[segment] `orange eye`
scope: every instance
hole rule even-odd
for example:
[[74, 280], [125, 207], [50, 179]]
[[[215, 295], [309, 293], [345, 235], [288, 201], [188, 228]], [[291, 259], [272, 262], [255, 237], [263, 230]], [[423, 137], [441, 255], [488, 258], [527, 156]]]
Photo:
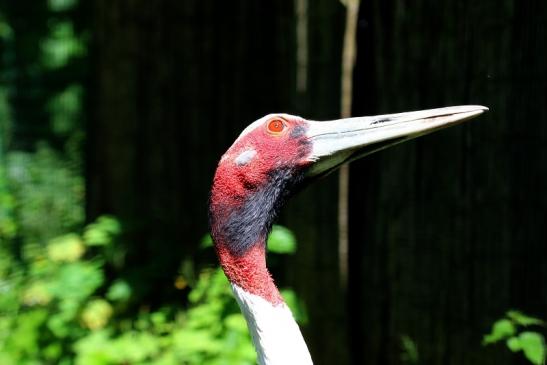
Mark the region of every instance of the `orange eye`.
[[273, 134], [278, 134], [282, 132], [285, 128], [285, 123], [280, 119], [273, 119], [268, 122], [267, 127], [268, 132], [269, 132]]

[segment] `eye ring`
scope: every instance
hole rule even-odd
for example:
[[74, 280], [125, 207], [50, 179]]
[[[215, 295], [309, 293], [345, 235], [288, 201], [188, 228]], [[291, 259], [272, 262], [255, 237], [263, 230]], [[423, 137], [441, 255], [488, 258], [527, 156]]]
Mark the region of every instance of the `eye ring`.
[[283, 133], [283, 132], [286, 128], [286, 124], [284, 120], [280, 118], [274, 118], [270, 120], [269, 120], [266, 125], [267, 132], [273, 135], [279, 135]]

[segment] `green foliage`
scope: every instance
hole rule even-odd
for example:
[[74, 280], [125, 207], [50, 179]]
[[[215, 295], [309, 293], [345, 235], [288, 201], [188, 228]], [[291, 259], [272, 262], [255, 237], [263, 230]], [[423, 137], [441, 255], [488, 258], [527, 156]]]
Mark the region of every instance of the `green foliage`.
[[401, 362], [404, 364], [413, 365], [417, 365], [419, 362], [419, 355], [418, 348], [416, 344], [412, 338], [406, 335], [401, 335], [401, 348], [402, 346], [401, 355]]
[[128, 301], [131, 297], [132, 291], [131, 287], [125, 280], [121, 279], [116, 279], [112, 284], [108, 290], [106, 294], [106, 298], [113, 302], [124, 302]]
[[7, 39], [12, 37], [13, 35], [13, 31], [9, 23], [5, 21], [2, 17], [2, 14], [0, 14], [0, 39]]
[[[148, 364], [169, 365], [173, 364], [248, 365], [256, 363], [256, 356], [244, 319], [233, 297], [230, 286], [224, 274], [219, 268], [203, 270], [188, 294], [188, 308], [164, 307], [154, 310], [144, 307], [135, 315], [124, 312], [134, 290], [128, 282], [120, 277], [108, 283], [105, 273], [109, 247], [115, 245], [123, 227], [114, 217], [104, 216], [84, 228], [82, 234], [70, 233], [49, 239], [45, 245], [29, 242], [24, 245], [22, 265], [7, 253], [0, 256], [0, 288], [3, 294], [0, 298], [0, 363], [8, 365], [55, 364], [97, 365]], [[285, 288], [282, 293], [298, 321], [306, 321], [306, 313], [294, 292]], [[189, 283], [181, 276], [174, 285], [184, 289]], [[294, 236], [286, 234], [277, 240]]]
[[487, 345], [505, 341], [507, 348], [513, 352], [518, 352], [522, 351], [525, 357], [534, 365], [541, 365], [545, 363], [547, 354], [547, 348], [545, 342], [544, 336], [539, 332], [527, 330], [521, 331], [521, 327], [538, 326], [544, 326], [544, 321], [524, 314], [518, 311], [507, 311], [505, 317], [497, 321], [493, 324], [491, 332], [483, 337], [483, 345]]
[[51, 98], [48, 105], [48, 110], [51, 116], [50, 120], [52, 131], [57, 135], [65, 136], [71, 133], [75, 127], [79, 125], [79, 121], [81, 116], [83, 88], [79, 84], [74, 84], [69, 86]]
[[[113, 325], [92, 332], [75, 343], [76, 356], [75, 363], [89, 365], [116, 364], [254, 364], [256, 355], [250, 341], [245, 321], [235, 304], [227, 281], [221, 270], [215, 269], [202, 272], [196, 286], [189, 294], [190, 307], [186, 312], [180, 311], [173, 315], [171, 309], [166, 308], [153, 312], [143, 312], [135, 319], [119, 323], [117, 331]], [[108, 316], [110, 312], [103, 303], [94, 309], [100, 313], [94, 317], [102, 319], [100, 312]]]
[[0, 338], [0, 358], [7, 364], [61, 363], [69, 361], [70, 353], [66, 351], [69, 343], [84, 335], [86, 331], [82, 315], [92, 299], [92, 295], [104, 284], [104, 277], [101, 264], [96, 260], [82, 261], [83, 254], [87, 249], [78, 235], [67, 235], [50, 240], [46, 246], [30, 243], [24, 247], [24, 265], [17, 265], [14, 258], [10, 257], [11, 267], [3, 271], [0, 279], [5, 289], [6, 299], [0, 302], [0, 328], [6, 329], [12, 335]]
[[90, 224], [85, 228], [83, 238], [87, 245], [92, 246], [105, 246], [112, 242], [113, 237], [114, 237], [121, 233], [121, 225], [116, 219], [111, 216], [100, 216], [96, 222]]
[[71, 58], [75, 56], [79, 56], [85, 53], [86, 49], [82, 43], [77, 37], [74, 30], [73, 23], [70, 21], [62, 21], [60, 22], [52, 22], [50, 26], [50, 35], [41, 43], [43, 57], [42, 64], [47, 68], [53, 69], [60, 68], [67, 65]]
[[15, 236], [17, 231], [17, 227], [16, 223], [14, 219], [13, 212], [15, 205], [15, 201], [13, 196], [8, 189], [7, 183], [4, 170], [0, 164], [0, 243], [7, 240], [11, 240]]
[[500, 319], [493, 324], [492, 330], [490, 334], [484, 336], [483, 340], [483, 344], [491, 344], [507, 338], [513, 336], [516, 332], [516, 328], [512, 321], [507, 319]]
[[76, 3], [77, 5], [77, 0], [49, 0], [48, 2], [49, 8], [53, 11], [60, 12], [70, 10], [75, 7]]
[[507, 341], [507, 345], [510, 350], [514, 352], [523, 351], [524, 355], [531, 363], [539, 365], [544, 364], [545, 360], [546, 353], [545, 348], [545, 341], [542, 335], [536, 332], [530, 332], [526, 331], [521, 333], [517, 336], [510, 337]]
[[288, 229], [282, 226], [278, 225], [274, 225], [270, 234], [268, 238], [267, 245], [269, 252], [284, 254], [293, 254], [296, 250], [296, 240], [294, 234]]
[[84, 218], [83, 202], [84, 196], [84, 180], [77, 172], [67, 166], [66, 162], [55, 152], [44, 144], [40, 144], [36, 153], [12, 152], [7, 156], [7, 184], [10, 188], [10, 192], [13, 198], [13, 209], [14, 218], [17, 222], [17, 229], [24, 242], [44, 242], [52, 238], [63, 234], [81, 225]]
[[518, 325], [523, 326], [539, 325], [543, 325], [544, 323], [543, 321], [537, 318], [531, 317], [524, 314], [518, 311], [513, 310], [506, 312], [506, 316]]

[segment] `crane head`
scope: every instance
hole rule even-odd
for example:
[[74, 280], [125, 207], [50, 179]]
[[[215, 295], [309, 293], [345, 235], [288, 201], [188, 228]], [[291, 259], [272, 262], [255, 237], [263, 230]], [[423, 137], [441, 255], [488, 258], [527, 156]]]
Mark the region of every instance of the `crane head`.
[[349, 118], [322, 122], [312, 121], [286, 114], [270, 114], [250, 124], [221, 158], [214, 177], [209, 209], [211, 232], [221, 264], [231, 282], [274, 303], [281, 300], [265, 265], [265, 245], [266, 237], [279, 210], [288, 197], [305, 183], [332, 172], [342, 164], [395, 144], [462, 122], [483, 113], [488, 108], [481, 106], [456, 106], [443, 108], [368, 117]]

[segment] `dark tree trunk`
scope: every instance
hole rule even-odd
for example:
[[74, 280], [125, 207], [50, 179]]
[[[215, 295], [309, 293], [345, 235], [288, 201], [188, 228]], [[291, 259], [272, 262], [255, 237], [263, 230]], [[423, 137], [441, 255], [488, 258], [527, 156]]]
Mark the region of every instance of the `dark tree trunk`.
[[[340, 283], [338, 256], [337, 213], [338, 183], [337, 175], [333, 174], [327, 178], [308, 187], [293, 200], [286, 209], [285, 223], [296, 232], [299, 244], [299, 249], [291, 268], [297, 293], [304, 299], [309, 317], [309, 323], [304, 330], [304, 334], [314, 360], [315, 364], [349, 364], [349, 348], [347, 338], [347, 321], [344, 296]], [[327, 0], [308, 0], [308, 47], [307, 88], [297, 95], [296, 112], [308, 118], [318, 120], [337, 119], [340, 112], [340, 79], [345, 10], [340, 2]]]
[[88, 175], [89, 217], [110, 212], [121, 218], [128, 230], [126, 268], [154, 276], [147, 278], [155, 289], [153, 295], [172, 291], [172, 282], [182, 258], [192, 253], [207, 230], [207, 200], [213, 172], [220, 156], [248, 123], [271, 111], [288, 109], [293, 91], [293, 41], [292, 24], [293, 10], [291, 1], [268, 3], [194, 1], [98, 1], [95, 8], [94, 76], [91, 103], [94, 114], [89, 126]]
[[452, 2], [420, 1], [406, 7], [405, 1], [363, 1], [359, 39], [359, 53], [355, 84], [354, 114], [384, 113], [460, 104], [481, 104], [489, 106], [491, 111], [473, 122], [385, 151], [353, 165], [351, 174], [350, 223], [351, 288], [355, 294], [350, 302], [351, 330], [353, 340], [352, 349], [355, 363], [378, 364], [401, 364], [401, 335], [409, 335], [418, 345], [420, 364], [508, 364], [513, 357], [506, 349], [481, 347], [481, 337], [507, 309], [517, 308], [542, 317], [546, 316], [547, 291], [546, 238], [547, 204], [543, 191], [547, 183], [547, 113], [544, 106], [547, 93], [545, 20], [547, 8], [542, 1]]

